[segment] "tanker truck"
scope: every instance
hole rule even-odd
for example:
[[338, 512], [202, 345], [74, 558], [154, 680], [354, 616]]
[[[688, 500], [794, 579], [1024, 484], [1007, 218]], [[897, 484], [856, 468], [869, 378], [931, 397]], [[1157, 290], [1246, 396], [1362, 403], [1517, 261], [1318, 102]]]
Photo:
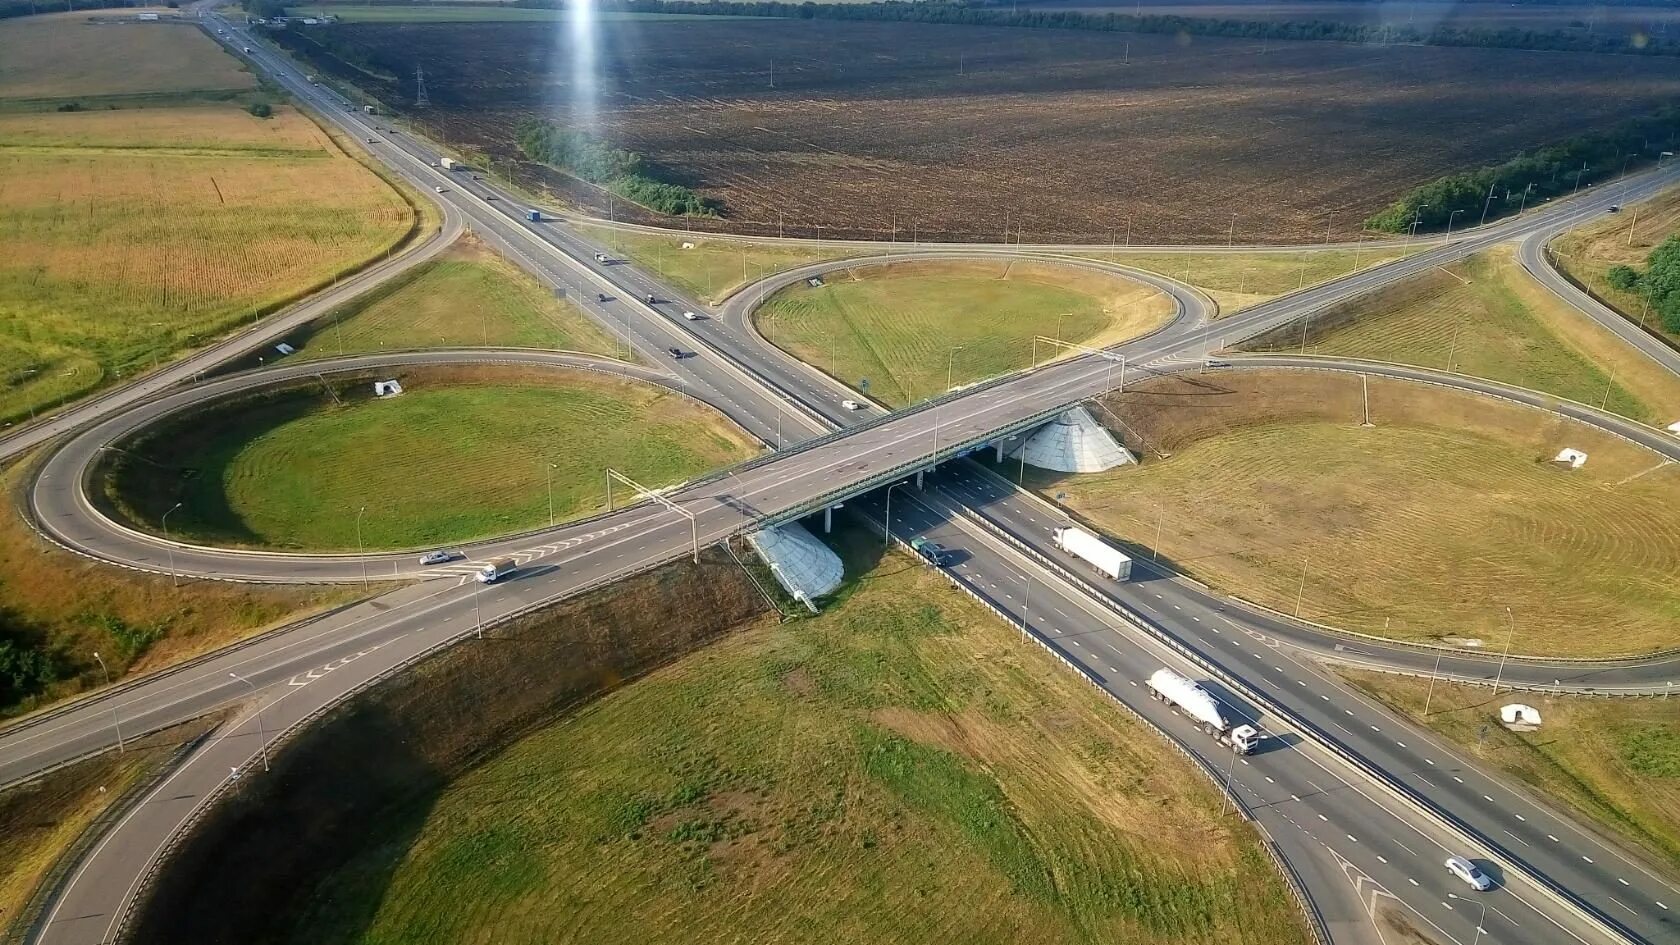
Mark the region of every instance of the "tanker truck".
[[1176, 707], [1222, 744], [1228, 745], [1237, 753], [1246, 755], [1252, 752], [1261, 739], [1260, 733], [1255, 727], [1245, 724], [1232, 727], [1218, 701], [1197, 683], [1170, 669], [1162, 668], [1150, 676], [1146, 683], [1152, 698]]

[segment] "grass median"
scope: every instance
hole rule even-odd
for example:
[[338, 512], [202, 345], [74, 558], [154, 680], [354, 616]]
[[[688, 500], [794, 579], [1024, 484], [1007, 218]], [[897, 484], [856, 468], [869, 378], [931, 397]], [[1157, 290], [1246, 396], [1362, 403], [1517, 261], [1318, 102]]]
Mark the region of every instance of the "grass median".
[[384, 400], [371, 395], [371, 379], [291, 388], [242, 401], [156, 429], [114, 456], [105, 489], [120, 513], [159, 531], [163, 513], [180, 503], [168, 524], [173, 537], [216, 544], [321, 551], [418, 549], [544, 526], [560, 522], [605, 510], [605, 468], [612, 467], [652, 488], [673, 483], [754, 455], [755, 445], [719, 413], [662, 388], [590, 372], [485, 366], [392, 371], [408, 390]]
[[[1516, 618], [1515, 652], [1588, 657], [1644, 653], [1679, 645], [1680, 512], [1671, 501], [1680, 485], [1680, 469], [1631, 444], [1541, 411], [1419, 384], [1371, 379], [1368, 429], [1361, 379], [1353, 374], [1247, 372], [1147, 381], [1107, 400], [1109, 418], [1144, 457], [1140, 466], [1091, 475], [1028, 477], [1107, 532], [1227, 592], [1325, 624], [1393, 638], [1492, 647], [1506, 640], [1508, 606]], [[1584, 450], [1590, 459], [1578, 470], [1549, 462], [1565, 446]]]
[[1554, 240], [1550, 246], [1559, 268], [1635, 324], [1658, 333], [1672, 343], [1680, 345], [1680, 333], [1664, 331], [1660, 318], [1641, 294], [1616, 289], [1607, 282], [1607, 272], [1614, 265], [1625, 265], [1643, 271], [1652, 250], [1666, 239], [1680, 232], [1680, 186], [1665, 191], [1651, 199], [1568, 232]]
[[1082, 256], [1151, 271], [1202, 289], [1218, 306], [1217, 316], [1222, 318], [1284, 294], [1407, 256], [1415, 249], [1374, 243], [1370, 248], [1273, 252], [1136, 253], [1123, 249], [1107, 253], [1085, 252]]
[[814, 262], [867, 255], [869, 251], [853, 247], [825, 247], [814, 244], [783, 244], [713, 238], [681, 233], [662, 234], [597, 225], [579, 224], [574, 227], [578, 233], [711, 305], [743, 287], [778, 272]]
[[1063, 356], [1067, 349], [1033, 340], [1037, 335], [1096, 348], [1114, 344], [1164, 325], [1175, 311], [1171, 298], [1154, 287], [1099, 271], [1039, 262], [918, 261], [849, 269], [831, 274], [823, 286], [795, 285], [766, 300], [755, 315], [758, 328], [775, 345], [857, 388], [895, 408], [945, 392], [947, 388], [1031, 366], [1035, 351], [1041, 361]]

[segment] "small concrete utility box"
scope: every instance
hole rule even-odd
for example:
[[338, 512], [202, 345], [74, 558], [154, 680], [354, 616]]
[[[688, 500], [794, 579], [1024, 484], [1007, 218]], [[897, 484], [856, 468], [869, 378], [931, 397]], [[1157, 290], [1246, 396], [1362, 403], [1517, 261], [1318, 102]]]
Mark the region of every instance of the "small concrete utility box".
[[1565, 465], [1572, 469], [1582, 468], [1588, 457], [1585, 452], [1571, 448], [1565, 448], [1554, 457], [1553, 463]]
[[393, 379], [374, 382], [374, 392], [376, 397], [382, 398], [393, 397], [401, 394], [403, 389], [397, 380]]

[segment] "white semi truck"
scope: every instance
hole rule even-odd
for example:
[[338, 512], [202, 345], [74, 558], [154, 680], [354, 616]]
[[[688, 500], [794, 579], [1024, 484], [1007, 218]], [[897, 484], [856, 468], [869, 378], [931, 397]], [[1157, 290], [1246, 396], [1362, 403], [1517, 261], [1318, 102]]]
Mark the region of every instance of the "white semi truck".
[[1253, 726], [1245, 724], [1232, 727], [1218, 701], [1197, 683], [1170, 669], [1162, 668], [1150, 676], [1146, 683], [1152, 698], [1175, 706], [1197, 723], [1210, 735], [1223, 744], [1229, 745], [1235, 752], [1245, 755], [1251, 753], [1261, 740], [1260, 732]]
[[504, 558], [489, 563], [482, 567], [475, 577], [479, 582], [485, 584], [492, 584], [516, 570], [517, 564], [513, 558]]
[[439, 163], [443, 169], [452, 171], [459, 168], [459, 162], [447, 157], [442, 157]]
[[1130, 578], [1132, 559], [1084, 530], [1071, 526], [1054, 528], [1053, 538], [1057, 547], [1067, 553], [1084, 560], [1110, 579], [1121, 581]]

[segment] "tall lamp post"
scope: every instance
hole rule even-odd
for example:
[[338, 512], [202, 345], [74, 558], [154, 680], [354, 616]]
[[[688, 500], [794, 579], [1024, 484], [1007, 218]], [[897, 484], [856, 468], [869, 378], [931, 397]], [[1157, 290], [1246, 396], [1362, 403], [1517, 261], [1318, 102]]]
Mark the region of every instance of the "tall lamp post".
[[367, 563], [364, 550], [361, 527], [361, 523], [366, 505], [359, 507], [355, 522], [358, 550], [358, 556], [361, 560], [361, 567], [364, 586], [368, 585]]
[[[120, 754], [126, 751], [120, 727], [120, 719], [118, 715], [116, 706], [113, 701], [111, 712]], [[100, 654], [94, 650], [93, 655], [100, 665], [106, 686], [109, 687], [111, 682], [108, 670]]]
[[557, 464], [549, 463], [545, 471], [547, 478], [548, 510], [549, 526], [553, 527], [555, 523], [555, 519], [552, 476], [553, 470], [557, 468]]
[[179, 583], [177, 571], [173, 554], [173, 545], [167, 526], [167, 517], [182, 506], [183, 502], [178, 502], [162, 515], [160, 522], [164, 533], [173, 587], [178, 587]]
[[886, 495], [886, 501], [884, 521], [884, 525], [883, 546], [890, 545], [890, 514], [891, 508], [892, 490], [909, 483], [906, 481], [900, 481], [889, 486]]
[[1453, 210], [1449, 215], [1448, 228], [1447, 226], [1445, 237], [1450, 240], [1454, 220], [1458, 214], [1464, 212], [1462, 208], [1461, 209]]
[[266, 733], [262, 718], [262, 707], [259, 690], [246, 678], [230, 670], [228, 676], [243, 683], [250, 688], [254, 695], [259, 696], [256, 718], [258, 722], [261, 754], [265, 772], [270, 770]]
[[956, 345], [951, 348], [948, 357], [947, 384], [947, 393], [953, 388], [953, 379], [954, 357], [956, 352], [964, 349], [966, 345]]
[[1501, 658], [1494, 688], [1494, 696], [1498, 695], [1502, 681], [1502, 676], [1514, 635], [1514, 617], [1508, 605], [1505, 609], [1508, 620], [1508, 631], [1507, 640]]

